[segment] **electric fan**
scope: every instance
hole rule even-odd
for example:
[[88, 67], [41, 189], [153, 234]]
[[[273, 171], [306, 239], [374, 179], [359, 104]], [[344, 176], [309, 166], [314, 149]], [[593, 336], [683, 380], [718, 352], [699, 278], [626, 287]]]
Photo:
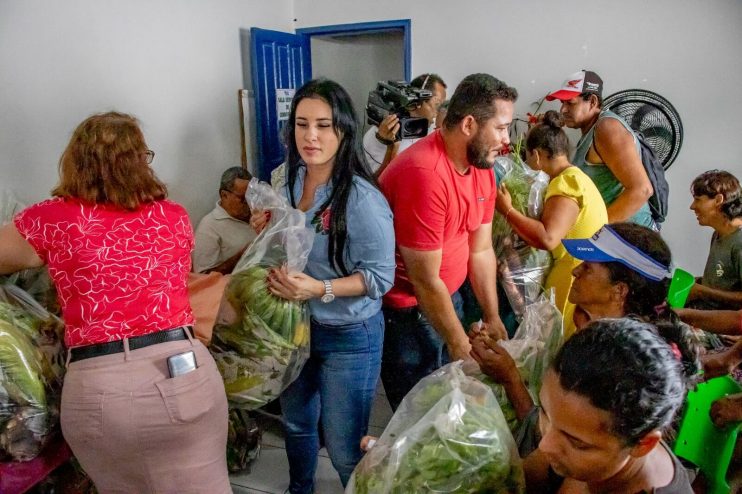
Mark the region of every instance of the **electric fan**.
[[608, 109], [619, 115], [630, 125], [633, 130], [642, 134], [646, 142], [651, 146], [664, 169], [667, 170], [676, 158], [682, 145], [683, 135], [683, 129], [679, 114], [669, 101], [658, 94], [647, 90], [637, 89], [630, 89], [617, 92], [605, 98], [603, 108]]

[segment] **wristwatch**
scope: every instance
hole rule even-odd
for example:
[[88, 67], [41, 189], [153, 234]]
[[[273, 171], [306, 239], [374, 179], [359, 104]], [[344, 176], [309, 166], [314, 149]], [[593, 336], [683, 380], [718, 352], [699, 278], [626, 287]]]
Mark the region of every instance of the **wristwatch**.
[[322, 303], [329, 303], [333, 301], [335, 297], [332, 286], [331, 281], [327, 280], [322, 280], [325, 288], [325, 293], [320, 299]]

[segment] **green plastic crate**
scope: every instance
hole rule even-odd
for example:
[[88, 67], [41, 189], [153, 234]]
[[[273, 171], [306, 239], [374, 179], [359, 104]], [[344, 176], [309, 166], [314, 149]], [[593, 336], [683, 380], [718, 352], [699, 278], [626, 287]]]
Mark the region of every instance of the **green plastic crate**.
[[722, 376], [703, 383], [699, 383], [696, 390], [689, 392], [674, 449], [676, 455], [697, 465], [708, 481], [708, 494], [730, 494], [730, 487], [726, 479], [727, 470], [734, 450], [740, 423], [729, 424], [723, 428], [716, 427], [711, 420], [709, 413], [713, 402], [725, 396], [742, 392], [742, 387], [729, 376]]

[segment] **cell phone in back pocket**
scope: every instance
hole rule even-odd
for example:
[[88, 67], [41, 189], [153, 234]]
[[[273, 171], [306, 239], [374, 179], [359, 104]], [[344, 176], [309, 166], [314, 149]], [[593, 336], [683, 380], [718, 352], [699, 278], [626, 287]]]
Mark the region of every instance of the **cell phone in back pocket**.
[[186, 374], [196, 369], [197, 365], [194, 351], [189, 351], [167, 357], [167, 361], [169, 372], [171, 378]]

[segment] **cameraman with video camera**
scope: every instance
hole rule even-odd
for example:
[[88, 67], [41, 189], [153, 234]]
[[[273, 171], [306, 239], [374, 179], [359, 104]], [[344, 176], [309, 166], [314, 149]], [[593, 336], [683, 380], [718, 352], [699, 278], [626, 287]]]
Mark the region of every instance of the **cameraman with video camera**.
[[[386, 166], [397, 154], [428, 133], [423, 134], [419, 137], [400, 137], [400, 115], [396, 113], [389, 113], [377, 124], [371, 126], [364, 136], [363, 145], [369, 165], [378, 177]], [[426, 73], [415, 78], [409, 84], [410, 88], [430, 91], [431, 96], [420, 98], [409, 108], [403, 109], [403, 113], [409, 114], [411, 118], [425, 118], [428, 122], [428, 130], [433, 131], [436, 114], [440, 105], [446, 98], [446, 84], [438, 74]], [[373, 120], [372, 115], [369, 115], [369, 120]]]

